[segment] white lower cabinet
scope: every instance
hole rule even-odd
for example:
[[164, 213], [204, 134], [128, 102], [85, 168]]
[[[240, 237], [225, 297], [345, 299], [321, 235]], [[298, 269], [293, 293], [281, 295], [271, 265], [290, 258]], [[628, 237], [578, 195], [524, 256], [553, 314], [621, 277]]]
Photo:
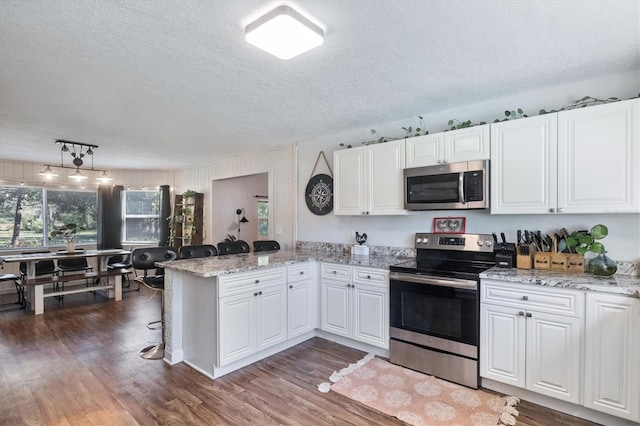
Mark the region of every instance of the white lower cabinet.
[[287, 315], [288, 329], [287, 334], [289, 339], [303, 334], [316, 328], [317, 287], [313, 271], [315, 262], [310, 262], [302, 264], [288, 267], [288, 285], [287, 304], [288, 310]]
[[597, 293], [589, 293], [586, 297], [585, 367], [584, 386], [584, 405], [589, 408], [636, 422], [640, 422], [640, 299], [630, 297]]
[[321, 329], [327, 332], [342, 336], [383, 348], [388, 349], [389, 301], [388, 272], [381, 269], [353, 267], [323, 263], [321, 267]]
[[507, 285], [503, 283], [483, 280], [481, 286], [482, 291], [481, 308], [481, 333], [480, 356], [481, 376], [576, 404], [580, 402], [581, 347], [583, 324], [582, 316], [583, 294], [577, 291], [555, 290], [548, 290], [537, 287]]
[[[285, 276], [285, 267], [268, 271], [267, 279], [260, 273], [231, 274], [228, 279], [224, 277], [220, 278], [219, 288], [223, 289], [218, 300], [218, 337], [219, 341], [218, 350], [218, 366], [223, 366], [246, 357], [267, 348], [287, 340], [287, 296]], [[240, 292], [234, 291], [241, 288]]]

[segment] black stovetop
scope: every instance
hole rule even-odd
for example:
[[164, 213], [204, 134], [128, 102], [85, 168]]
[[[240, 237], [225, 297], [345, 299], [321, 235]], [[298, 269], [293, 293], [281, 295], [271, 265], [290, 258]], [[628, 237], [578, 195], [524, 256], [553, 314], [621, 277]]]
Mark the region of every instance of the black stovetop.
[[435, 250], [418, 250], [418, 256], [417, 258], [390, 266], [390, 271], [395, 272], [456, 278], [477, 280], [480, 273], [481, 273], [495, 265], [495, 256], [492, 254], [461, 252], [454, 252]]

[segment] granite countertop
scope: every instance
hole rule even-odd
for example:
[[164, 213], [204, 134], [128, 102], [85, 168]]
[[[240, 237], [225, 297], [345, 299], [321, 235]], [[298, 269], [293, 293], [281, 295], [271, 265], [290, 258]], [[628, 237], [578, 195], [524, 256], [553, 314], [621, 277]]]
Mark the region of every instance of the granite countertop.
[[534, 269], [527, 270], [523, 269], [510, 269], [494, 267], [480, 274], [481, 279], [491, 279], [510, 282], [517, 284], [529, 284], [589, 291], [603, 292], [630, 296], [640, 298], [640, 277], [634, 276], [615, 274], [609, 277], [602, 277], [585, 274], [566, 273], [557, 271]]
[[383, 255], [353, 256], [340, 253], [314, 250], [293, 251], [289, 250], [279, 250], [281, 251], [252, 253], [179, 260], [156, 263], [166, 269], [189, 273], [201, 277], [212, 277], [227, 274], [250, 271], [262, 268], [284, 266], [311, 261], [319, 261], [342, 264], [387, 269], [392, 265], [409, 259], [407, 258]]

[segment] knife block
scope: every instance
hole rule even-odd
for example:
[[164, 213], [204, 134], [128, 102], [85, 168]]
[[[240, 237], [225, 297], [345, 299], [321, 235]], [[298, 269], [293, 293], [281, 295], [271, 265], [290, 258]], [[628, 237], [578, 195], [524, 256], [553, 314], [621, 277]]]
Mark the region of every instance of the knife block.
[[516, 248], [514, 243], [502, 243], [496, 245], [494, 249], [496, 253], [495, 258], [496, 266], [503, 268], [511, 268], [515, 267], [516, 263]]
[[534, 249], [535, 251], [533, 244], [529, 244], [529, 254], [522, 254], [521, 249], [522, 245], [519, 245], [515, 248], [517, 249], [516, 264], [517, 269], [533, 269]]

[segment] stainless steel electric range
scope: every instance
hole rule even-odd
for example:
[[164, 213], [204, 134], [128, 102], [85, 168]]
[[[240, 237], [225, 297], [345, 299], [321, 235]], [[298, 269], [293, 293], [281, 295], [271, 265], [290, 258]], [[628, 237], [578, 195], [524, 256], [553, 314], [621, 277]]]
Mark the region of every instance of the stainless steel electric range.
[[416, 259], [390, 266], [390, 361], [394, 363], [476, 389], [479, 385], [478, 349], [479, 331], [479, 274], [495, 264], [494, 241], [491, 235], [466, 234], [443, 234], [417, 233], [415, 239]]

